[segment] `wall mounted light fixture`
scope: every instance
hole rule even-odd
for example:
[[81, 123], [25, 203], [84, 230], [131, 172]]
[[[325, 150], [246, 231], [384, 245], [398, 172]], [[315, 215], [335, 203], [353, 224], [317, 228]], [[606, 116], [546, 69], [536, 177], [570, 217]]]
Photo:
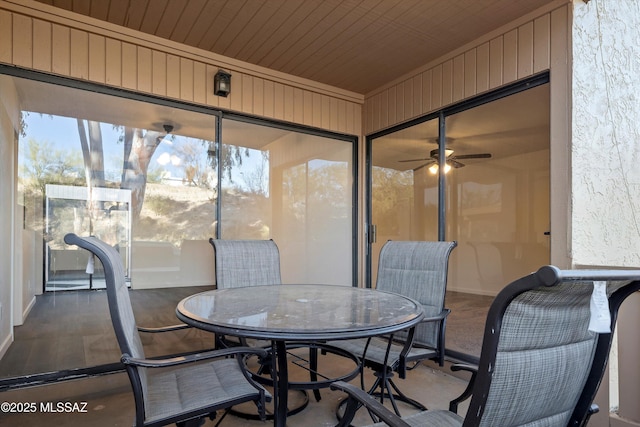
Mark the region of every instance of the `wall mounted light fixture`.
[[231, 86], [230, 82], [231, 80], [231, 74], [227, 72], [222, 70], [218, 70], [214, 77], [214, 94], [218, 96], [226, 97], [230, 94]]

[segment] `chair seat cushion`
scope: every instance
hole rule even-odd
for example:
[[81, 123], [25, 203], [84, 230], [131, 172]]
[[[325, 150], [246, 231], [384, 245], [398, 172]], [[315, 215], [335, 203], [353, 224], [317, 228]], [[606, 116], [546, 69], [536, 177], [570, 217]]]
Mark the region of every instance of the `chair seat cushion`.
[[[388, 339], [376, 338], [372, 338], [366, 353], [366, 362], [373, 363], [382, 366], [384, 363], [388, 343]], [[335, 341], [330, 341], [331, 345], [345, 350], [363, 359], [363, 353], [368, 339], [351, 339], [353, 340]], [[436, 350], [413, 346], [408, 355], [408, 358], [428, 359], [437, 356]], [[403, 346], [398, 344], [392, 344], [387, 361], [388, 365], [395, 368], [398, 364]]]
[[[457, 414], [443, 410], [429, 410], [402, 417], [403, 420], [413, 427], [460, 427], [463, 422], [463, 418]], [[385, 423], [377, 423], [366, 427], [379, 427], [388, 426]]]
[[[366, 361], [374, 363], [383, 366], [388, 342], [386, 339], [376, 338], [372, 338], [366, 352]], [[367, 343], [367, 339], [351, 339], [353, 340], [337, 341], [330, 342], [331, 345], [345, 350], [357, 356], [362, 359], [365, 355], [363, 354]], [[402, 347], [393, 343], [389, 352], [388, 363], [390, 366], [394, 366], [398, 361]]]
[[259, 391], [249, 383], [240, 368], [236, 359], [230, 358], [194, 364], [188, 364], [170, 368], [147, 368], [148, 388], [145, 402], [146, 410], [146, 422], [154, 421], [178, 414], [186, 413], [203, 408], [212, 407], [214, 411], [217, 407], [229, 406], [224, 403], [248, 401], [259, 398]]

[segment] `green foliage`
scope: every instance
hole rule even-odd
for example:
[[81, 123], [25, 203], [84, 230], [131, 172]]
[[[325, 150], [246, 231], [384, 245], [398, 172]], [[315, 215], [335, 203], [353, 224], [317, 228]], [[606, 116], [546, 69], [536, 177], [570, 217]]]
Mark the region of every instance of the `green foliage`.
[[47, 141], [38, 142], [30, 138], [25, 145], [21, 146], [20, 173], [24, 187], [28, 189], [35, 189], [44, 194], [46, 184], [54, 184], [71, 185], [82, 179], [84, 175], [84, 171], [82, 167], [82, 159], [77, 151], [56, 149], [51, 142]]
[[[234, 167], [242, 165], [243, 157], [250, 157], [250, 149], [247, 147], [243, 147], [232, 145], [221, 144], [220, 162], [220, 166], [222, 169], [222, 174], [227, 176], [229, 181], [233, 183], [232, 175], [231, 173]], [[216, 149], [214, 146], [209, 153], [209, 164], [215, 171], [219, 167], [216, 155]]]
[[155, 214], [159, 216], [166, 216], [170, 214], [174, 211], [175, 206], [174, 200], [170, 197], [158, 195], [147, 195], [144, 202], [146, 207]]
[[375, 208], [373, 222], [387, 227], [389, 233], [395, 233], [399, 232], [400, 226], [398, 222], [398, 206], [411, 206], [413, 198], [413, 173], [410, 171], [403, 172], [379, 167], [374, 167], [372, 170], [373, 177], [372, 204]]
[[24, 111], [20, 111], [19, 114], [19, 135], [22, 137], [26, 137], [26, 130], [27, 128], [26, 117], [28, 117], [29, 113]]
[[161, 167], [155, 166], [152, 167], [149, 167], [148, 171], [147, 169], [147, 182], [152, 183], [160, 183], [162, 180], [163, 175], [164, 171]]

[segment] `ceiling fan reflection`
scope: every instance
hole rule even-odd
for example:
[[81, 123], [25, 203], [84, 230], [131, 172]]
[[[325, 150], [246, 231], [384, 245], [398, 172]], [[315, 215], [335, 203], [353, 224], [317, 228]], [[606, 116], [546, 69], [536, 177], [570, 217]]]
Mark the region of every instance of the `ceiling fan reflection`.
[[[476, 153], [470, 154], [454, 155], [454, 150], [449, 149], [445, 149], [446, 164], [451, 168], [460, 168], [466, 165], [458, 160], [475, 159], [485, 159], [493, 157], [490, 153]], [[400, 163], [409, 162], [425, 162], [413, 169], [414, 171], [430, 165], [433, 169], [431, 173], [435, 173], [434, 170], [437, 172], [437, 169], [439, 157], [439, 149], [434, 149], [430, 151], [430, 156], [426, 158], [420, 158], [399, 160]]]

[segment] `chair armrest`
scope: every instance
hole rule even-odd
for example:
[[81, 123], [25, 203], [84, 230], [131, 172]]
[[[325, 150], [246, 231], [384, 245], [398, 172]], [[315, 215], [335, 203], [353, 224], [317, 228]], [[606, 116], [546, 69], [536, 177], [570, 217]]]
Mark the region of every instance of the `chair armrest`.
[[137, 330], [140, 332], [151, 333], [156, 333], [173, 331], [191, 328], [192, 327], [186, 324], [175, 324], [177, 325], [173, 325], [164, 327], [154, 327], [156, 328], [143, 327], [137, 326]]
[[466, 364], [453, 364], [450, 369], [455, 372], [458, 371], [465, 371], [470, 372], [475, 375], [476, 374], [478, 370], [478, 366], [474, 365]]
[[462, 394], [450, 402], [449, 407], [449, 412], [457, 413], [459, 403], [467, 399], [471, 396], [475, 381], [478, 370], [478, 367], [474, 365], [462, 364], [455, 364], [450, 367], [452, 371], [465, 371], [473, 373], [470, 380]]
[[244, 347], [235, 347], [209, 351], [164, 359], [146, 359], [135, 358], [125, 354], [121, 357], [121, 361], [126, 365], [132, 365], [150, 368], [162, 368], [216, 358], [220, 358], [242, 354], [254, 354], [264, 358], [268, 356], [268, 352], [262, 348]]
[[333, 390], [339, 390], [348, 394], [347, 402], [344, 414], [338, 426], [349, 426], [357, 410], [361, 406], [365, 406], [368, 410], [379, 418], [383, 422], [392, 427], [410, 427], [410, 425], [404, 421], [394, 413], [385, 407], [377, 400], [359, 388], [351, 384], [341, 381], [331, 383], [330, 388]]
[[449, 309], [443, 309], [438, 315], [429, 317], [426, 317], [421, 320], [420, 323], [434, 322], [443, 320], [449, 315], [451, 310]]
[[[438, 322], [438, 331], [437, 338], [438, 342], [436, 346], [433, 350], [436, 352], [438, 364], [443, 367], [444, 363], [444, 349], [445, 351], [444, 339], [446, 320], [451, 311], [450, 309], [444, 308], [439, 314], [422, 319], [419, 323], [427, 323]], [[417, 362], [412, 368], [407, 365], [412, 362], [423, 360], [425, 357], [411, 357], [410, 353], [414, 345], [413, 335], [416, 328], [412, 328], [407, 340], [405, 342], [399, 356], [399, 363], [396, 370], [402, 379], [406, 378], [406, 371], [415, 368], [418, 364]]]

